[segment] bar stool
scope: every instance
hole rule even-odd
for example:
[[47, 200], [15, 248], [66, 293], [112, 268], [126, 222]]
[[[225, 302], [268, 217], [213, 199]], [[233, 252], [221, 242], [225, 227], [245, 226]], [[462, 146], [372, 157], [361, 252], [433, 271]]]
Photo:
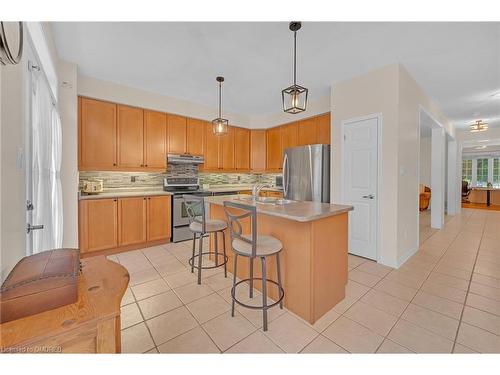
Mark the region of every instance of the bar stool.
[[[257, 235], [257, 216], [256, 207], [249, 205], [233, 202], [224, 201], [224, 206], [231, 237], [231, 243], [234, 254], [233, 285], [231, 290], [232, 300], [232, 307], [231, 314], [234, 318], [235, 302], [244, 307], [251, 309], [259, 309], [263, 310], [263, 330], [267, 332], [267, 310], [279, 304], [281, 309], [283, 309], [284, 290], [282, 286], [281, 280], [280, 259], [279, 254], [283, 247], [281, 241], [269, 235]], [[253, 280], [262, 280], [262, 306], [254, 306], [243, 303], [236, 298], [236, 287], [244, 282], [249, 282], [249, 297], [253, 298]], [[238, 256], [249, 257], [250, 269], [250, 277], [236, 282]], [[267, 279], [266, 268], [266, 257], [276, 255], [277, 273], [277, 281]], [[277, 301], [269, 305], [267, 303], [267, 285], [268, 281], [278, 287], [279, 297]], [[262, 278], [253, 278], [253, 260], [260, 257], [262, 265]], [[241, 220], [249, 217], [251, 222], [251, 234], [242, 234], [242, 227]], [[234, 208], [245, 212], [238, 214], [234, 214], [228, 211], [228, 208]]]
[[[224, 266], [224, 273], [227, 278], [227, 265], [228, 258], [226, 254], [225, 234], [224, 230], [227, 228], [227, 224], [222, 220], [214, 220], [206, 219], [205, 206], [205, 198], [192, 195], [183, 195], [183, 199], [190, 222], [189, 228], [193, 234], [193, 239], [192, 256], [188, 262], [191, 267], [191, 272], [193, 273], [195, 267], [198, 271], [198, 284], [201, 284], [201, 269], [211, 269]], [[214, 233], [215, 247], [214, 251], [203, 251], [203, 235]], [[215, 266], [203, 266], [202, 261], [203, 255], [207, 255], [209, 254], [213, 254], [215, 258]], [[219, 264], [218, 239], [218, 232], [222, 233], [223, 241], [223, 262]], [[199, 236], [199, 247], [198, 254], [195, 256], [195, 243], [197, 235]], [[195, 265], [195, 259], [198, 258], [198, 265]]]

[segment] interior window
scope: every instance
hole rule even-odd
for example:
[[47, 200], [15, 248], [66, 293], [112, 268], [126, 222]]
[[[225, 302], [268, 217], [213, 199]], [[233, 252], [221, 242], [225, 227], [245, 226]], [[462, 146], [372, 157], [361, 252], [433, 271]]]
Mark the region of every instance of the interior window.
[[477, 174], [476, 185], [479, 187], [486, 187], [488, 182], [488, 159], [477, 159]]
[[462, 179], [469, 182], [469, 184], [471, 183], [472, 179], [472, 160], [470, 159], [464, 159], [462, 163]]
[[494, 158], [493, 161], [493, 175], [492, 182], [494, 187], [500, 187], [500, 158]]

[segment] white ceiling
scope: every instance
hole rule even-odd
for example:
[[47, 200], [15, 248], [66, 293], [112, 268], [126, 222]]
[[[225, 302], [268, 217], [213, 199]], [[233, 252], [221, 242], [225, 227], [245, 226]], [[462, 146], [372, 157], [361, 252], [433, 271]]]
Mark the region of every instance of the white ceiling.
[[[216, 75], [225, 75], [224, 107], [229, 111], [249, 115], [260, 115], [279, 112], [281, 108], [281, 90], [292, 83], [292, 35], [286, 22], [230, 23], [215, 22], [211, 23], [110, 23], [55, 23], [52, 27], [59, 57], [77, 63], [82, 74], [216, 107]], [[500, 96], [492, 97], [494, 93], [500, 92], [500, 23], [368, 23], [306, 22], [298, 34], [298, 83], [309, 88], [311, 101], [329, 94], [330, 85], [388, 64], [399, 62], [405, 66], [430, 97], [434, 99], [450, 120], [460, 128], [479, 118], [486, 120], [491, 127], [500, 126]]]

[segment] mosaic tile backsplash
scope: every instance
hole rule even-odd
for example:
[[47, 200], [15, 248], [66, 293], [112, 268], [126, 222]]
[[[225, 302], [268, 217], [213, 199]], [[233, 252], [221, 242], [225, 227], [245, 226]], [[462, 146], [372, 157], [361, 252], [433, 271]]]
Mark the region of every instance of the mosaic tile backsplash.
[[[80, 172], [79, 179], [81, 188], [84, 180], [96, 178], [103, 180], [104, 190], [115, 189], [136, 188], [149, 189], [161, 189], [163, 185], [163, 178], [169, 176], [174, 176], [178, 177], [196, 174], [196, 167], [189, 166], [194, 169], [178, 168], [178, 166], [171, 168], [169, 165], [169, 170], [165, 173], [135, 172]], [[265, 183], [274, 187], [275, 181], [275, 176], [280, 174], [271, 173], [259, 174], [249, 173], [209, 173], [201, 172], [197, 174], [200, 179], [200, 185], [207, 184], [211, 185], [244, 184]]]

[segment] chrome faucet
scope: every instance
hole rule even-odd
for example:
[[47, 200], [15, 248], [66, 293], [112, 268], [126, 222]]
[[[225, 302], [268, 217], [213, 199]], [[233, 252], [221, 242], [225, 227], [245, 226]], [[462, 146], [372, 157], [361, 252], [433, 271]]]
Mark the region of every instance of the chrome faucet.
[[260, 193], [260, 192], [263, 188], [267, 188], [271, 186], [270, 185], [263, 183], [258, 183], [254, 185], [252, 189], [252, 196], [256, 199], [259, 197]]

